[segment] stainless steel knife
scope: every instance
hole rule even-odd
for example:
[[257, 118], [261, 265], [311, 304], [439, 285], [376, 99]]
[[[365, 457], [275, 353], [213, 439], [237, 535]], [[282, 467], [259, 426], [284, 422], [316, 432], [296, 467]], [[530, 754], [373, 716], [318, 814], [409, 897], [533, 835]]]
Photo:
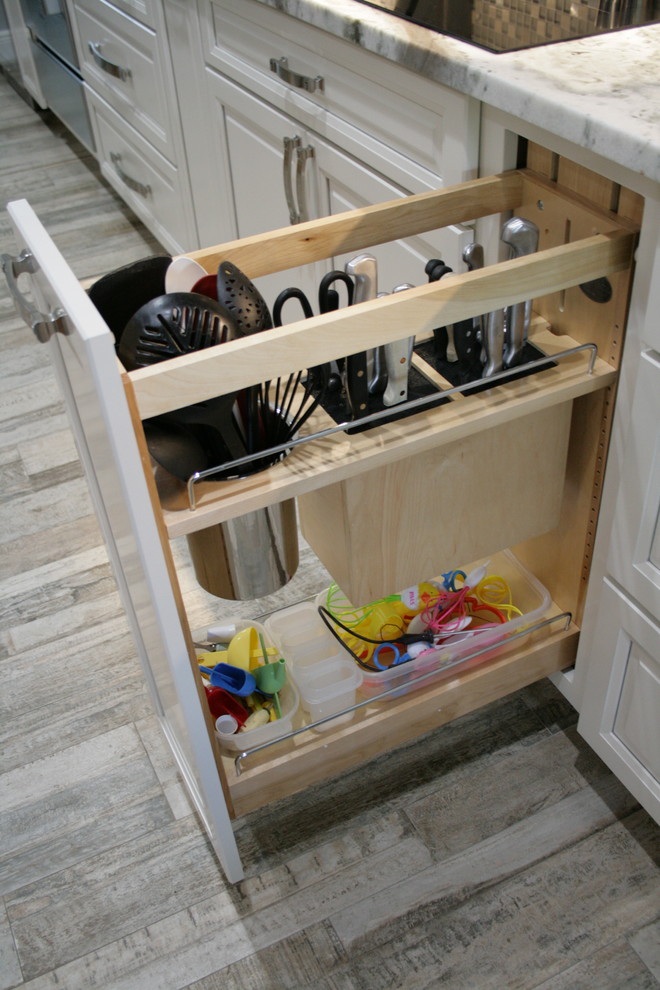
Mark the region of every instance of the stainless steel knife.
[[[504, 354], [504, 364], [508, 367], [512, 367], [519, 363], [522, 355], [522, 350], [528, 334], [531, 311], [531, 300], [510, 305], [506, 311], [506, 340]], [[501, 240], [510, 247], [512, 258], [526, 256], [538, 250], [539, 229], [532, 221], [519, 217], [512, 217], [502, 227]]]
[[[414, 335], [384, 345], [385, 363], [387, 374], [387, 385], [383, 394], [383, 404], [388, 407], [406, 401], [408, 392], [408, 381], [415, 339]], [[393, 294], [413, 287], [411, 283], [403, 283], [393, 288]]]

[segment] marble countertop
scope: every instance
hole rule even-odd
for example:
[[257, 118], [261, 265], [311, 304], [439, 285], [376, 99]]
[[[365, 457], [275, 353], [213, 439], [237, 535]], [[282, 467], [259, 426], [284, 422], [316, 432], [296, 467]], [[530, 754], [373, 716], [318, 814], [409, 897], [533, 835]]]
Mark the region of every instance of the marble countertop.
[[660, 24], [643, 27], [516, 52], [496, 54], [412, 24], [387, 13], [350, 0], [258, 0], [266, 4], [448, 86], [531, 123], [660, 183]]

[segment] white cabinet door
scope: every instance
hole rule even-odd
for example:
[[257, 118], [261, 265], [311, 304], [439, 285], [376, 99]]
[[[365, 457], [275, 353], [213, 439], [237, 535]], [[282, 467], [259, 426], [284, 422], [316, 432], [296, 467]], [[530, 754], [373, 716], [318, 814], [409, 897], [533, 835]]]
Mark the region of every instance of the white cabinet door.
[[[306, 131], [294, 120], [214, 72], [207, 70], [209, 100], [207, 153], [213, 166], [203, 196], [198, 198], [200, 236], [210, 244], [235, 238], [240, 238], [287, 226], [296, 207], [296, 151], [307, 144]], [[311, 265], [254, 280], [270, 308], [281, 289], [293, 285], [301, 287], [313, 301], [317, 277], [317, 266]], [[316, 201], [309, 202], [310, 218], [316, 216]]]
[[614, 533], [607, 560], [607, 570], [654, 618], [660, 618], [660, 353], [646, 349], [641, 355], [631, 415], [631, 426], [626, 440], [621, 481], [615, 510]]
[[[435, 188], [436, 183], [430, 175], [426, 183], [410, 162], [409, 186], [400, 183], [407, 176], [401, 157], [389, 152], [397, 181], [377, 171], [267, 103], [212, 70], [206, 70], [211, 108], [209, 119], [216, 162], [225, 162], [224, 176], [216, 169], [198, 224], [216, 222], [216, 229], [223, 225], [229, 237], [243, 237], [288, 225], [294, 214], [304, 220], [337, 213]], [[379, 263], [381, 290], [388, 291], [402, 282], [425, 283], [424, 265], [430, 257], [440, 257], [456, 271], [461, 271], [461, 249], [473, 238], [470, 230], [452, 226], [425, 236], [372, 247]], [[332, 263], [311, 265], [255, 280], [270, 306], [281, 288], [295, 284], [304, 290], [316, 307], [316, 287], [323, 272], [331, 267]], [[334, 267], [342, 268], [349, 255], [334, 258]], [[389, 153], [384, 147], [381, 160], [385, 168]], [[318, 128], [323, 129], [323, 111], [319, 111]], [[229, 231], [226, 213], [231, 211], [233, 222]], [[210, 238], [209, 243], [217, 243], [217, 236]]]
[[229, 881], [234, 882], [242, 878], [242, 869], [209, 738], [190, 661], [186, 641], [151, 503], [115, 354], [113, 336], [26, 201], [7, 204], [20, 247], [29, 249], [34, 261], [32, 283], [41, 311], [48, 313], [63, 312], [67, 334], [54, 333], [47, 343], [57, 374], [118, 585], [156, 713]]
[[[383, 176], [313, 134], [309, 143], [314, 152], [315, 176], [319, 215], [331, 215], [424, 191], [419, 188], [405, 188], [391, 179]], [[462, 249], [474, 238], [471, 230], [459, 227], [449, 227], [426, 234], [369, 248], [378, 262], [378, 291], [391, 292], [395, 286], [408, 282], [418, 286], [426, 282], [425, 265], [430, 258], [440, 258], [457, 273], [466, 270], [461, 260]], [[334, 259], [335, 267], [342, 269], [350, 254], [338, 256]]]
[[580, 733], [653, 817], [660, 823], [660, 626], [636, 603], [623, 594], [609, 579], [602, 582], [597, 622], [592, 642], [593, 657], [588, 671], [578, 726]]

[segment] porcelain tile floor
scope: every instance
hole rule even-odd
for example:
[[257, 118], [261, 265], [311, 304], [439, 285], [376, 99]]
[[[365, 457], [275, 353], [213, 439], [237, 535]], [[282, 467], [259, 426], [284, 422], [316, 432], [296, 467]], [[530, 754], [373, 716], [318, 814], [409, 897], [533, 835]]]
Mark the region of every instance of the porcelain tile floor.
[[[248, 877], [234, 888], [225, 883], [196, 815], [192, 812], [151, 710], [45, 349], [19, 321], [3, 283], [0, 289], [0, 459], [3, 481], [0, 502], [1, 865], [0, 990], [17, 986], [38, 990], [382, 990], [386, 988], [468, 990], [651, 990], [660, 987], [659, 829], [577, 735], [575, 714], [547, 681], [513, 695], [331, 782], [237, 822], [237, 834]], [[88, 278], [161, 249], [97, 175], [94, 164], [57, 124], [29, 110], [0, 75], [0, 182], [2, 202], [26, 196], [79, 276]], [[182, 547], [176, 548], [193, 625], [217, 614], [218, 603], [196, 587]], [[328, 578], [308, 550], [287, 594], [291, 601], [323, 585]], [[15, 250], [5, 209], [0, 216], [0, 249]]]

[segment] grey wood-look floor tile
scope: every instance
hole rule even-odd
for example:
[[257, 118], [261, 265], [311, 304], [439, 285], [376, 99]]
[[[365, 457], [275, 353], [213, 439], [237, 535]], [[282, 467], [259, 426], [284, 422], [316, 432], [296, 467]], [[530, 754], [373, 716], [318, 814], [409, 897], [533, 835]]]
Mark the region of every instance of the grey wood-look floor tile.
[[7, 894], [7, 904], [15, 935], [31, 923], [25, 920], [36, 912], [30, 906], [35, 895], [38, 902], [37, 914], [44, 917], [49, 899], [47, 878], [71, 865], [92, 857], [115, 845], [118, 833], [127, 841], [171, 820], [171, 812], [136, 732], [126, 725], [6, 773], [0, 777], [0, 821], [4, 838], [0, 869], [0, 889]]
[[346, 955], [331, 927], [325, 923], [319, 923], [294, 934], [278, 943], [189, 985], [185, 990], [299, 990], [307, 986], [317, 988], [322, 987], [327, 972], [336, 969]]
[[[7, 897], [7, 905], [26, 981], [50, 970], [63, 971], [62, 985], [88, 987], [98, 978], [98, 986], [108, 986], [109, 971], [92, 977], [93, 970], [68, 961], [107, 955], [109, 942], [120, 955], [135, 939], [136, 931], [144, 933], [146, 952], [154, 927], [168, 926], [170, 940], [177, 941], [175, 928], [167, 922], [211, 892], [224, 887], [214, 855], [192, 818], [177, 822], [151, 819], [152, 828], [128, 835], [124, 843], [110, 845], [105, 849], [89, 850], [89, 857], [37, 883], [19, 890]], [[138, 964], [138, 957], [128, 948], [129, 972]]]
[[193, 813], [193, 806], [184, 786], [174, 759], [155, 715], [150, 714], [137, 721], [135, 725], [158, 780], [175, 819], [184, 818]]
[[495, 885], [530, 868], [534, 864], [576, 843], [595, 830], [603, 828], [635, 808], [635, 802], [618, 781], [611, 777], [602, 785], [603, 797], [590, 788], [586, 788], [450, 857], [438, 860], [423, 874], [389, 889], [386, 895], [375, 896], [354, 904], [351, 909], [331, 918], [339, 935], [347, 946], [363, 935], [376, 931], [394, 917], [403, 916], [429, 902], [461, 900], [483, 887]]
[[453, 773], [445, 775], [444, 786], [419, 801], [410, 803], [406, 812], [425, 842], [440, 855], [452, 854], [465, 849], [581, 789], [589, 782], [595, 787], [611, 775], [605, 766], [577, 735], [575, 729], [565, 734], [556, 734], [506, 756], [494, 768], [491, 764], [478, 767], [464, 763]]
[[369, 762], [298, 795], [295, 801], [275, 804], [239, 821], [239, 835], [243, 836], [246, 829], [258, 838], [251, 843], [250, 871], [269, 866], [290, 855], [291, 843], [298, 848], [312, 847], [321, 840], [369, 819], [371, 815], [404, 808], [428, 794], [443, 790], [445, 778], [456, 768], [463, 766], [493, 767], [493, 775], [499, 762], [508, 754], [527, 747], [549, 733], [536, 715], [518, 695], [497, 702], [399, 748], [386, 756]]
[[27, 570], [34, 570], [57, 561], [69, 554], [74, 556], [79, 552], [94, 548], [101, 545], [102, 539], [96, 515], [86, 514], [67, 522], [49, 527], [46, 539], [41, 530], [2, 543], [0, 572], [3, 579], [15, 577]]
[[19, 959], [4, 903], [0, 899], [0, 990], [7, 990], [23, 982], [22, 972]]
[[328, 877], [323, 883], [308, 887], [255, 913], [241, 916], [227, 894], [193, 904], [185, 911], [170, 916], [57, 970], [28, 986], [33, 990], [39, 990], [64, 985], [70, 990], [101, 986], [108, 990], [178, 990], [217, 971], [324, 920], [330, 910], [340, 910], [362, 894], [381, 889], [384, 883], [395, 882], [405, 874], [420, 872], [429, 862], [428, 852], [416, 839], [406, 839], [400, 845], [400, 855], [393, 859], [390, 851], [378, 853]]
[[626, 934], [633, 917], [642, 921], [657, 914], [657, 873], [643, 847], [653, 836], [657, 845], [657, 828], [650, 829], [648, 817], [640, 811], [584, 839], [575, 847], [538, 861], [533, 867], [489, 888], [464, 890], [460, 896], [430, 899], [413, 912], [382, 923], [367, 936], [353, 942], [350, 949], [351, 971], [361, 990], [381, 990], [392, 987], [463, 989], [468, 986], [486, 990], [530, 990]]
[[60, 393], [55, 382], [49, 379], [44, 381], [38, 389], [24, 384], [15, 388], [4, 389], [0, 397], [0, 422], [10, 426], [19, 417], [25, 417], [34, 418], [38, 415], [43, 415], [45, 411], [56, 405], [60, 402]]
[[79, 460], [78, 453], [71, 430], [67, 428], [62, 430], [54, 430], [49, 433], [47, 442], [42, 438], [28, 440], [22, 443], [19, 448], [20, 457], [28, 476], [40, 475], [54, 468], [68, 465]]
[[660, 916], [657, 921], [640, 929], [629, 936], [630, 944], [644, 964], [654, 976], [660, 986]]
[[625, 940], [618, 939], [555, 976], [539, 984], [534, 990], [658, 990], [660, 984]]
[[83, 479], [77, 479], [57, 486], [52, 489], [47, 499], [40, 492], [12, 500], [12, 512], [7, 517], [0, 533], [0, 542], [8, 542], [17, 538], [54, 527], [91, 513], [91, 501], [86, 483]]
[[[96, 624], [94, 644], [90, 644], [89, 629], [81, 628], [61, 640], [52, 639], [49, 643], [13, 656], [0, 664], [3, 686], [0, 698], [3, 732], [12, 730], [12, 719], [17, 726], [33, 712], [46, 724], [49, 712], [54, 719], [72, 707], [72, 703], [84, 705], [89, 698], [99, 705], [100, 715], [111, 704], [113, 695], [127, 683], [136, 694], [146, 690], [124, 615], [119, 613], [115, 619], [110, 618]], [[30, 745], [30, 734], [26, 731], [26, 745]], [[41, 731], [47, 731], [48, 725], [44, 724]], [[102, 691], [106, 700], [102, 701]]]

